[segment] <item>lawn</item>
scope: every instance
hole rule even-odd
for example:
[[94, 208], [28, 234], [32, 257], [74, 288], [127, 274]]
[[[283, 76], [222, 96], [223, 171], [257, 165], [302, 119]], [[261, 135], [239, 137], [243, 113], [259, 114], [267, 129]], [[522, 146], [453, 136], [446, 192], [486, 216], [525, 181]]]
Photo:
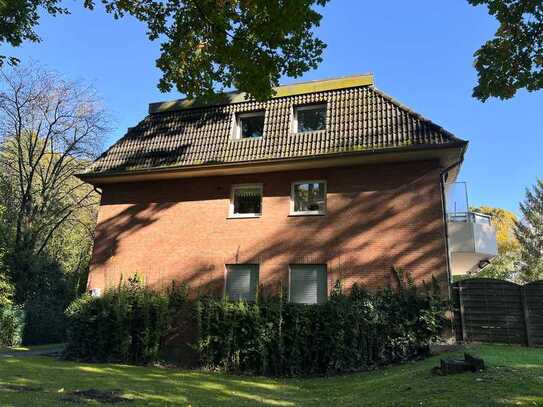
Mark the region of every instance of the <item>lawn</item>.
[[277, 379], [231, 376], [222, 374], [109, 364], [87, 364], [59, 361], [49, 357], [17, 356], [0, 359], [0, 406], [36, 406], [107, 405], [94, 400], [90, 401], [72, 393], [76, 390], [118, 390], [120, 395], [131, 400], [117, 405], [138, 406], [229, 406], [252, 405], [289, 406], [319, 406], [323, 405], [344, 406], [481, 406], [508, 405], [543, 406], [543, 349], [490, 345], [470, 346], [469, 351], [484, 358], [489, 367], [484, 373], [467, 373], [443, 377], [432, 375], [430, 369], [438, 364], [439, 356], [422, 361], [393, 366], [375, 371], [329, 378], [291, 379]]

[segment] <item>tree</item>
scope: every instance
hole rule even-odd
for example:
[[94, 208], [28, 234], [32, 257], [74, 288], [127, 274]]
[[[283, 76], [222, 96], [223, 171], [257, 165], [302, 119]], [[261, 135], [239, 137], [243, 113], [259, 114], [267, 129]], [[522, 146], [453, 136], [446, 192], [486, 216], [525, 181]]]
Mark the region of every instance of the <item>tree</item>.
[[[83, 227], [92, 229], [95, 219], [93, 214], [98, 202], [98, 196], [91, 187], [75, 177], [101, 149], [101, 141], [108, 128], [108, 117], [93, 89], [85, 85], [67, 81], [58, 75], [35, 66], [25, 67], [19, 66], [0, 72], [0, 198], [6, 209], [10, 260], [9, 268], [16, 290], [18, 303], [24, 301], [31, 290], [31, 286], [37, 284], [41, 275], [34, 275], [36, 270], [51, 264], [60, 263], [64, 256], [56, 256], [55, 248], [67, 241], [67, 233], [73, 233]], [[88, 243], [85, 250], [89, 250]]]
[[6, 236], [7, 238], [6, 229], [7, 229], [6, 225], [5, 208], [0, 201], [0, 309], [5, 306], [11, 305], [14, 291], [13, 285], [11, 283], [7, 274], [7, 265], [6, 259], [8, 254]]
[[477, 208], [469, 208], [473, 211], [489, 215], [492, 217], [491, 221], [496, 229], [496, 237], [498, 249], [498, 255], [493, 259], [491, 263], [478, 273], [476, 277], [484, 277], [501, 279], [515, 281], [518, 277], [519, 249], [519, 244], [514, 233], [514, 229], [517, 219], [514, 213], [504, 209], [486, 206], [482, 206]]
[[[66, 9], [59, 6], [60, 0], [9, 0], [7, 1], [0, 1], [0, 44], [5, 42], [15, 47], [21, 45], [23, 41], [39, 42], [40, 38], [34, 30], [34, 27], [38, 24], [39, 18], [39, 6], [51, 15], [64, 14], [68, 12]], [[0, 55], [0, 67], [6, 59], [6, 56]], [[19, 61], [12, 57], [7, 60], [13, 64]]]
[[[155, 61], [163, 73], [158, 86], [161, 91], [170, 91], [175, 85], [176, 89], [190, 97], [212, 97], [219, 88], [228, 88], [234, 86], [257, 99], [265, 99], [273, 95], [272, 87], [277, 85], [281, 75], [297, 77], [319, 65], [325, 44], [315, 37], [313, 30], [319, 24], [322, 17], [313, 7], [324, 6], [329, 0], [241, 0], [235, 1], [209, 0], [101, 0], [107, 11], [117, 19], [129, 14], [147, 25], [149, 40], [162, 40], [160, 57]], [[8, 2], [0, 1], [0, 41], [16, 46], [26, 40], [36, 42], [40, 40], [34, 29], [38, 23], [40, 8], [53, 15], [70, 13], [67, 9], [60, 6], [62, 0], [17, 0]], [[83, 0], [84, 7], [94, 9], [94, 0]]]
[[516, 222], [515, 229], [515, 235], [520, 244], [521, 264], [521, 277], [525, 282], [543, 279], [543, 181], [538, 179], [532, 190], [527, 189], [525, 200], [520, 205], [520, 210], [522, 214], [522, 220]]
[[484, 102], [491, 97], [497, 97], [501, 99], [511, 99], [519, 89], [526, 89], [532, 91], [543, 89], [543, 2], [539, 0], [467, 0], [473, 5], [486, 5], [490, 14], [496, 17], [500, 25], [497, 30], [494, 38], [486, 42], [475, 54], [475, 67], [478, 73], [478, 84], [473, 91], [473, 96]]

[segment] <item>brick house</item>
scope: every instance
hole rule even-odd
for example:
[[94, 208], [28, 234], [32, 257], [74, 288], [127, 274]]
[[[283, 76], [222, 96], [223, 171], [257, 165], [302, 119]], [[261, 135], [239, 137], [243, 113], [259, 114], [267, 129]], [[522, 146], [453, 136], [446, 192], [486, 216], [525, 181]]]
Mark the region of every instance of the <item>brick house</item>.
[[247, 101], [242, 93], [226, 93], [218, 103], [205, 105], [189, 100], [150, 104], [149, 115], [104, 153], [79, 177], [101, 189], [101, 200], [88, 288], [97, 293], [138, 272], [151, 287], [165, 287], [172, 280], [185, 281], [194, 289], [235, 298], [254, 298], [258, 286], [265, 293], [286, 289], [292, 302], [321, 302], [338, 279], [346, 289], [356, 282], [373, 290], [393, 283], [391, 269], [394, 265], [408, 271], [418, 284], [435, 277], [446, 291], [450, 277], [443, 181], [454, 179], [468, 144], [375, 88], [371, 74], [278, 87], [275, 97], [265, 102]]

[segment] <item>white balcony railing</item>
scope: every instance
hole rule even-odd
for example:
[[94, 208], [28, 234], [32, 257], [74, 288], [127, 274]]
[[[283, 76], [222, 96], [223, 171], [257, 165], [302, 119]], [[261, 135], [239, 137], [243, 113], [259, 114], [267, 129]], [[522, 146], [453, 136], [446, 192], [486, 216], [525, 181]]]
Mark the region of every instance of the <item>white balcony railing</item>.
[[491, 225], [491, 217], [492, 216], [476, 212], [456, 212], [447, 214], [448, 222], [476, 223], [483, 224]]
[[494, 226], [491, 222], [491, 217], [487, 215], [474, 212], [452, 212], [447, 215], [449, 246], [451, 257], [451, 267], [453, 275], [460, 275], [477, 272], [483, 265], [488, 263], [497, 253], [496, 231]]

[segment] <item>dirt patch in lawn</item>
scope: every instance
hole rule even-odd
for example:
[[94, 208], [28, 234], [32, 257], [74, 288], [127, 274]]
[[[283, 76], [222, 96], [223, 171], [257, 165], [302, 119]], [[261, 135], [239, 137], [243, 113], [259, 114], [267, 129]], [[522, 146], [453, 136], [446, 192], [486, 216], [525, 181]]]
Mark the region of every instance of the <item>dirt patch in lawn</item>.
[[0, 384], [0, 391], [7, 391], [23, 393], [30, 392], [35, 392], [44, 390], [42, 388], [26, 386], [25, 385], [7, 384]]
[[134, 401], [131, 399], [123, 396], [123, 391], [118, 389], [108, 390], [89, 389], [87, 390], [77, 390], [67, 393], [67, 395], [61, 398], [61, 401], [79, 403], [89, 401], [97, 401], [101, 403], [108, 404], [114, 404]]

